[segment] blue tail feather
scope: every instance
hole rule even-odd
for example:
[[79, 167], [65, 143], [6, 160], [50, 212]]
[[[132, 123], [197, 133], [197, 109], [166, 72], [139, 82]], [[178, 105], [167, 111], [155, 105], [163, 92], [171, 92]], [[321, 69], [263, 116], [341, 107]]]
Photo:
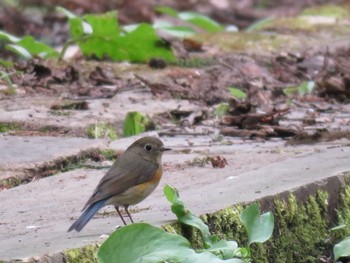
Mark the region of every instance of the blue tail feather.
[[68, 230], [68, 232], [75, 230], [78, 232], [82, 230], [89, 221], [95, 214], [99, 209], [103, 207], [106, 201], [107, 200], [101, 200], [99, 201], [88, 206], [88, 207], [82, 214], [71, 226]]

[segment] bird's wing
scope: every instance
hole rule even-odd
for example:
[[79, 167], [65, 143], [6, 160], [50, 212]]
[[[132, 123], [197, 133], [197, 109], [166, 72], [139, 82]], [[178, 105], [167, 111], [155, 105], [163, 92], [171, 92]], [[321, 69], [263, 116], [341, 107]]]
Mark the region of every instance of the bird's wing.
[[131, 187], [148, 181], [152, 179], [159, 167], [160, 166], [156, 163], [146, 160], [140, 156], [136, 159], [134, 155], [133, 161], [130, 161], [130, 157], [127, 151], [121, 157], [117, 159], [113, 165], [103, 177], [100, 181], [95, 190], [93, 194], [87, 202], [83, 209], [83, 210], [88, 206], [93, 203], [97, 202], [101, 200], [109, 198], [123, 192]]

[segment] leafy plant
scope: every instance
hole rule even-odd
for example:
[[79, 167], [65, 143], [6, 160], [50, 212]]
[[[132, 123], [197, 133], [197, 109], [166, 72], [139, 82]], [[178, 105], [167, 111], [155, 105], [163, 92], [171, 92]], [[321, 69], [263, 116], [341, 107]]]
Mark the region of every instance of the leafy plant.
[[[171, 209], [181, 223], [197, 228], [202, 238], [204, 248], [196, 251], [191, 246], [189, 241], [183, 237], [173, 233], [169, 233], [160, 228], [143, 223], [138, 223], [126, 226], [114, 232], [101, 246], [97, 256], [101, 263], [120, 262], [127, 262], [131, 263], [138, 262], [152, 263], [159, 262], [170, 262], [193, 263], [200, 262], [217, 263], [221, 262], [230, 263], [241, 263], [249, 260], [250, 253], [248, 248], [245, 247], [239, 248], [235, 241], [220, 240], [217, 236], [211, 235], [208, 226], [188, 209], [180, 198], [177, 190], [167, 184], [164, 188], [164, 193], [166, 197], [171, 204]], [[241, 218], [247, 229], [250, 244], [254, 242], [263, 242], [271, 236], [274, 223], [272, 213], [267, 213], [260, 215], [257, 203], [247, 207], [242, 214]]]
[[221, 117], [227, 114], [229, 110], [229, 106], [228, 103], [222, 103], [218, 104], [215, 108], [215, 116], [220, 117]]
[[[335, 263], [341, 257], [349, 257], [350, 255], [350, 236], [348, 236], [338, 243], [333, 247], [334, 261]], [[331, 229], [333, 231], [346, 228], [347, 226], [346, 224], [342, 224]]]
[[241, 90], [237, 88], [233, 87], [230, 87], [229, 90], [232, 96], [236, 98], [237, 99], [245, 99], [247, 96], [247, 94]]
[[[195, 12], [187, 11], [179, 12], [172, 8], [164, 6], [159, 6], [154, 9], [158, 12], [181, 20], [186, 22], [190, 25], [203, 30], [207, 32], [216, 32], [223, 31], [224, 27], [217, 22], [210, 18], [202, 14]], [[160, 29], [166, 32], [171, 35], [178, 37], [185, 37], [193, 35], [198, 31], [189, 26], [174, 26], [168, 22], [160, 21], [162, 22], [157, 22], [154, 26], [155, 28]]]
[[98, 15], [91, 14], [80, 17], [62, 8], [57, 9], [67, 15], [69, 21], [70, 31], [73, 39], [67, 44], [62, 52], [61, 57], [62, 57], [68, 45], [73, 43], [77, 43], [83, 54], [86, 57], [101, 59], [110, 59], [116, 61], [124, 60], [134, 62], [144, 62], [152, 58], [161, 58], [167, 61], [175, 61], [175, 56], [170, 48], [161, 40], [152, 26], [146, 23], [143, 23], [122, 28], [118, 25], [117, 13], [114, 11]]
[[12, 35], [2, 31], [0, 31], [0, 40], [3, 40], [5, 43], [5, 49], [10, 51], [24, 58], [29, 59], [36, 57], [45, 58], [58, 57], [59, 53], [51, 47], [41, 42], [37, 41], [31, 36], [26, 36], [22, 38], [18, 38]]
[[118, 137], [115, 128], [110, 124], [103, 123], [99, 123], [99, 124], [92, 125], [87, 128], [87, 134], [89, 138], [95, 138], [93, 139], [104, 138], [108, 138], [112, 140], [116, 140]]
[[295, 87], [288, 87], [284, 89], [283, 88], [283, 93], [287, 96], [293, 96], [297, 94], [301, 96], [303, 96], [312, 92], [315, 86], [315, 85], [314, 81], [307, 81], [309, 82], [304, 82], [300, 85]]
[[268, 212], [260, 215], [259, 207], [257, 203], [253, 203], [246, 208], [243, 212], [240, 218], [246, 229], [248, 234], [248, 241], [249, 245], [253, 243], [262, 243], [268, 240], [271, 236], [273, 231], [274, 223], [274, 218], [272, 213]]
[[181, 236], [174, 234], [165, 232], [163, 229], [144, 223], [135, 223], [137, 224], [128, 225], [114, 232], [101, 246], [98, 253], [98, 258], [101, 263], [120, 262], [126, 262], [130, 263], [139, 262], [147, 263], [166, 262], [197, 263], [208, 262], [213, 263], [220, 262], [231, 263], [242, 262], [239, 260], [221, 260], [213, 254], [205, 251], [198, 253], [192, 249], [188, 240]]
[[340, 242], [335, 245], [333, 249], [334, 257], [334, 262], [335, 262], [341, 257], [349, 257], [350, 255], [350, 236]]
[[123, 127], [123, 135], [126, 136], [131, 136], [139, 134], [143, 132], [145, 132], [151, 121], [148, 117], [139, 112], [128, 112], [124, 120]]

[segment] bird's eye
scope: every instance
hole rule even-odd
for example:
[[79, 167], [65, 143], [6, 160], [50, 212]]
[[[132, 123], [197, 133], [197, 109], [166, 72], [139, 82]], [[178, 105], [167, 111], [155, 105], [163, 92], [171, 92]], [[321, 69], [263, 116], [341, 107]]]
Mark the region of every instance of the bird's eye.
[[150, 144], [146, 144], [144, 148], [146, 149], [144, 150], [151, 151], [152, 150], [152, 146]]

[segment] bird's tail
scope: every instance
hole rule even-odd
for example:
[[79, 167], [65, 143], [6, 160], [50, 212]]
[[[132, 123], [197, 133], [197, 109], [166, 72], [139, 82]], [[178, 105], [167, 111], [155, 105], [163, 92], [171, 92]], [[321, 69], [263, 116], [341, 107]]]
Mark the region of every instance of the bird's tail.
[[82, 214], [71, 226], [68, 230], [68, 232], [75, 230], [78, 232], [82, 230], [89, 221], [99, 209], [103, 207], [106, 201], [107, 200], [101, 200], [99, 201], [88, 206], [88, 207]]

